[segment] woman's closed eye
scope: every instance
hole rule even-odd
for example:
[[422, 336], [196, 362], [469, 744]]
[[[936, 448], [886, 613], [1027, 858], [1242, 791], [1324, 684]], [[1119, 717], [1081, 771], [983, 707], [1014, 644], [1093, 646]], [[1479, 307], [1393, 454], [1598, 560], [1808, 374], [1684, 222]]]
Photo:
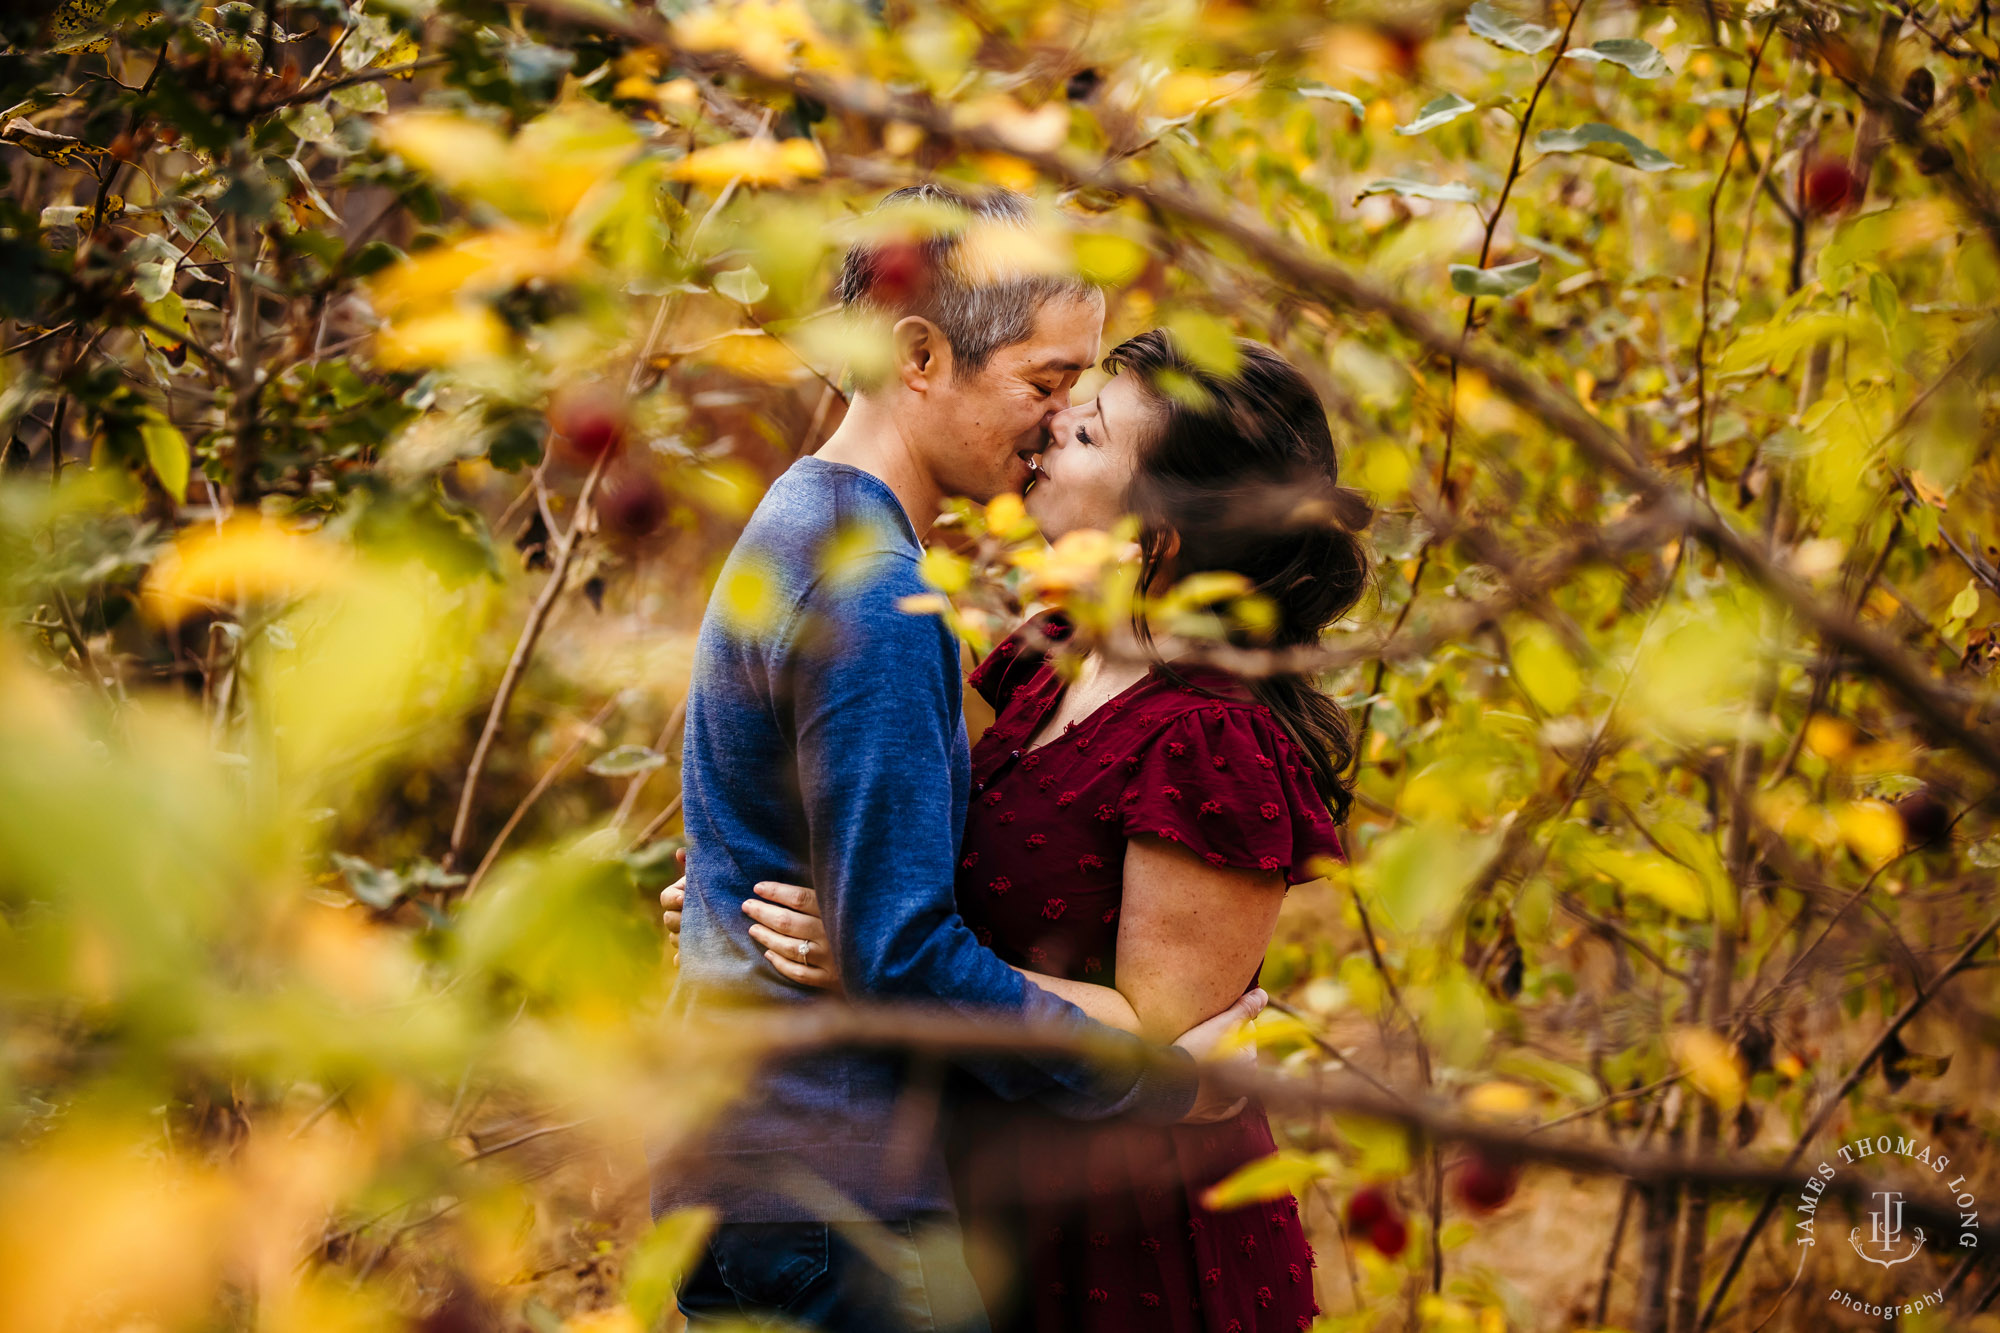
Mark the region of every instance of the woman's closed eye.
[[1088, 432], [1087, 428], [1080, 425], [1076, 429], [1076, 438], [1078, 442], [1087, 445], [1095, 445]]

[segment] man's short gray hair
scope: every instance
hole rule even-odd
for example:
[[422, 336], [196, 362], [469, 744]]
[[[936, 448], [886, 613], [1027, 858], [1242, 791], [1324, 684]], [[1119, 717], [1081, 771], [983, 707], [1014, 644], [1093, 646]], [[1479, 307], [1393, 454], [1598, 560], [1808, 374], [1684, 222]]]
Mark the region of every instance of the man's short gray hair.
[[838, 293], [844, 307], [853, 311], [873, 311], [894, 320], [917, 314], [938, 326], [951, 346], [958, 376], [982, 369], [995, 351], [1027, 340], [1033, 333], [1038, 312], [1051, 301], [1088, 299], [1098, 288], [1074, 274], [1005, 267], [979, 272], [979, 264], [968, 264], [962, 241], [968, 228], [999, 226], [1029, 231], [1035, 223], [1032, 200], [1006, 188], [966, 193], [942, 184], [927, 183], [898, 189], [883, 198], [875, 211], [899, 208], [958, 216], [958, 225], [931, 226], [909, 241], [863, 241], [848, 252], [839, 277]]

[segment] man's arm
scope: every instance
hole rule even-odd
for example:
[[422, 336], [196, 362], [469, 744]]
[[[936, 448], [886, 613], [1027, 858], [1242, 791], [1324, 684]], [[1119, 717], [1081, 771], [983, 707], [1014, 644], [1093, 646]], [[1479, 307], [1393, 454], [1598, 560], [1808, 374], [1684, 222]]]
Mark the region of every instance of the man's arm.
[[[901, 561], [893, 572], [835, 600], [820, 598], [810, 607], [823, 621], [807, 638], [818, 650], [794, 663], [792, 706], [799, 777], [811, 838], [811, 862], [830, 943], [849, 994], [858, 998], [923, 1002], [967, 1015], [1000, 1015], [1092, 1031], [1137, 1057], [1143, 1049], [1130, 1035], [1099, 1026], [1072, 1005], [1033, 985], [978, 941], [955, 908], [953, 885], [959, 831], [950, 782], [959, 724], [956, 662], [948, 632], [936, 617], [899, 612], [895, 602], [921, 587], [912, 567]], [[1070, 1114], [1089, 1117], [1129, 1112], [1163, 1120], [1179, 1120], [1195, 1102], [1196, 1074], [1183, 1052], [1171, 1062], [1143, 1061], [1136, 1079], [1050, 1057], [978, 1062], [967, 1067], [1004, 1097], [1040, 1097]]]

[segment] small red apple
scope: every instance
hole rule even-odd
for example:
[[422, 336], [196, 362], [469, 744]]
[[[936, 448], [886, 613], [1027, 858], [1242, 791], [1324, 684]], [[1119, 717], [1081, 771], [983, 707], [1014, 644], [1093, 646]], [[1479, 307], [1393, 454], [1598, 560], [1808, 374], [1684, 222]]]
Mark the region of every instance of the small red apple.
[[1346, 1210], [1346, 1225], [1350, 1231], [1366, 1231], [1382, 1218], [1392, 1215], [1393, 1209], [1386, 1195], [1378, 1188], [1371, 1186], [1359, 1190], [1349, 1198]]
[[1406, 1247], [1408, 1239], [1407, 1227], [1400, 1217], [1391, 1214], [1378, 1219], [1368, 1230], [1368, 1241], [1385, 1257], [1393, 1259], [1400, 1255]]
[[595, 504], [604, 530], [615, 537], [627, 540], [637, 540], [650, 535], [657, 530], [666, 517], [668, 502], [666, 493], [651, 471], [630, 467], [621, 462], [612, 466], [603, 477]]
[[1809, 212], [1822, 215], [1837, 211], [1846, 206], [1857, 193], [1857, 181], [1846, 163], [1836, 159], [1829, 158], [1819, 160], [1807, 168], [1803, 183], [1804, 199]]
[[1477, 1212], [1490, 1212], [1502, 1206], [1513, 1196], [1519, 1181], [1519, 1169], [1516, 1164], [1498, 1160], [1484, 1154], [1476, 1153], [1460, 1162], [1453, 1174], [1454, 1192], [1461, 1203]]
[[1950, 811], [1932, 790], [1925, 788], [1910, 793], [1895, 802], [1894, 809], [1904, 824], [1906, 845], [1913, 848], [1927, 847], [1945, 837], [1949, 830], [1952, 817]]
[[919, 294], [925, 280], [925, 261], [920, 243], [904, 240], [886, 243], [877, 251], [870, 276], [869, 295], [875, 302], [892, 309], [901, 309]]
[[602, 384], [587, 384], [559, 390], [552, 398], [548, 412], [548, 420], [559, 448], [573, 461], [587, 465], [622, 448], [626, 426], [626, 409], [623, 397]]

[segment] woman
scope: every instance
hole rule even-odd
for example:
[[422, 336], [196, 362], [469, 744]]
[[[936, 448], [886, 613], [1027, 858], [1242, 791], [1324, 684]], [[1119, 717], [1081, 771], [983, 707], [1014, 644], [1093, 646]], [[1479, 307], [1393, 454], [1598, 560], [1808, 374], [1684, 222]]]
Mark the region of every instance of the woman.
[[[1071, 637], [1067, 623], [1039, 616], [998, 647], [970, 678], [998, 713], [973, 750], [974, 789], [957, 874], [958, 907], [982, 940], [1035, 981], [1105, 1022], [1164, 1041], [1225, 1007], [1253, 985], [1288, 885], [1316, 877], [1318, 861], [1339, 856], [1351, 730], [1340, 707], [1301, 675], [1243, 678], [1192, 663], [1133, 662], [1090, 651], [1074, 673], [1057, 673], [1048, 648]], [[1306, 1329], [1315, 1313], [1310, 1254], [1293, 1199], [1216, 1212], [1200, 1203], [1208, 1186], [1275, 1147], [1260, 1106], [1213, 1125], [1086, 1124], [998, 1100], [967, 1082], [952, 1114], [954, 1171], [973, 1263], [998, 1251], [982, 1278], [996, 1329], [1252, 1331]], [[1272, 610], [1275, 622], [1238, 638], [1276, 649], [1311, 644], [1358, 600], [1368, 572], [1356, 531], [1368, 521], [1367, 505], [1337, 483], [1337, 459], [1323, 408], [1305, 378], [1269, 347], [1238, 342], [1239, 365], [1226, 376], [1195, 366], [1158, 330], [1124, 342], [1104, 363], [1116, 374], [1096, 399], [1058, 413], [1026, 505], [1050, 540], [1077, 529], [1108, 530], [1125, 513], [1141, 518], [1139, 587], [1157, 593], [1195, 572], [1239, 573]], [[773, 966], [803, 985], [837, 986], [809, 888], [761, 884], [746, 910]]]

